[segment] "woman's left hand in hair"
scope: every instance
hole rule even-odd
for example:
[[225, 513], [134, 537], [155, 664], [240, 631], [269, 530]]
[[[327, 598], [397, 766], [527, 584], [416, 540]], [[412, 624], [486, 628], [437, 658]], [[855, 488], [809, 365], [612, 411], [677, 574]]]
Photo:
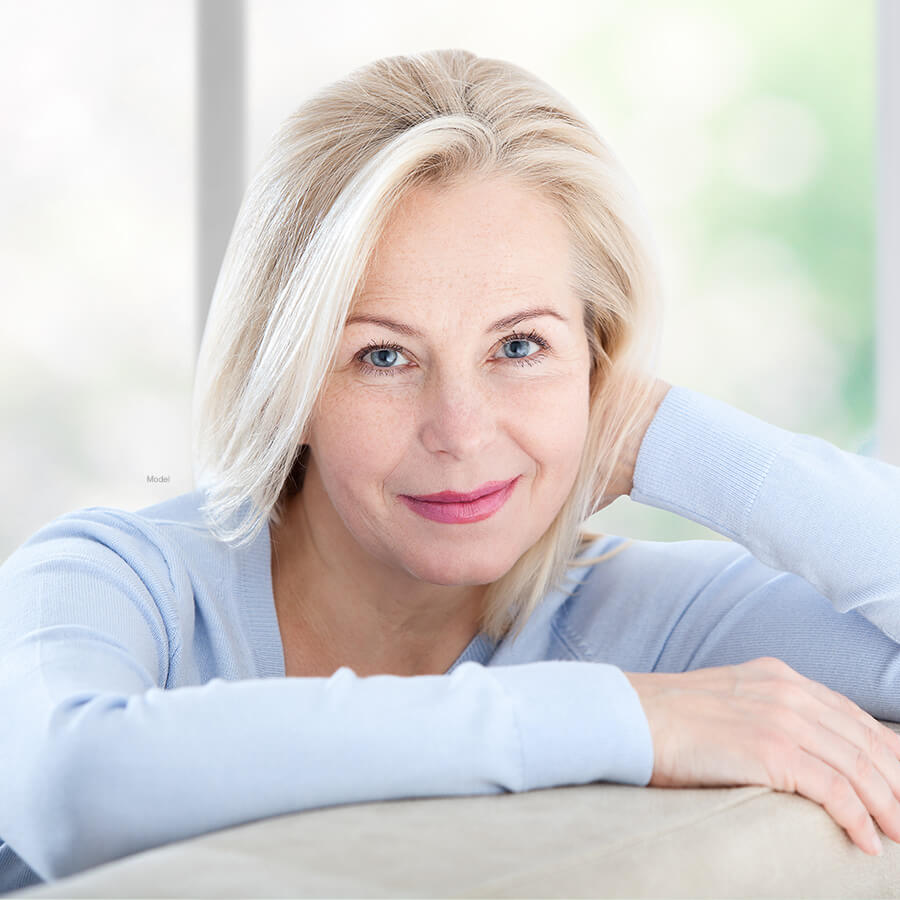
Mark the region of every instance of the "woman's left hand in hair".
[[665, 396], [672, 385], [660, 378], [654, 377], [654, 386], [640, 418], [618, 461], [607, 489], [597, 509], [601, 509], [615, 501], [618, 497], [629, 495], [633, 488], [633, 478], [637, 455], [646, 432]]

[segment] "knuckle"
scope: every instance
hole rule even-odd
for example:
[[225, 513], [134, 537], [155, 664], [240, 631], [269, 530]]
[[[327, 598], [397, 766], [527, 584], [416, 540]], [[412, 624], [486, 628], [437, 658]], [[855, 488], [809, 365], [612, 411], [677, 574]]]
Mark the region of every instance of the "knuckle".
[[854, 774], [858, 781], [864, 781], [869, 780], [875, 771], [875, 766], [871, 756], [864, 749], [858, 749], [854, 762]]
[[863, 726], [864, 734], [865, 751], [872, 760], [882, 757], [886, 748], [879, 735], [870, 728]]
[[[880, 773], [891, 773], [896, 780], [897, 764], [897, 758], [888, 745], [877, 732], [866, 728], [866, 750], [869, 756], [878, 769]], [[884, 775], [885, 781], [890, 781], [888, 775]]]
[[809, 698], [809, 692], [803, 684], [792, 681], [782, 680], [775, 683], [773, 687], [780, 701], [791, 706], [799, 706]]
[[[828, 799], [828, 803], [836, 807], [841, 807], [858, 799], [855, 791], [849, 781], [843, 774], [836, 770], [832, 770], [828, 783], [826, 791], [826, 795]], [[864, 807], [862, 812], [865, 812]]]
[[779, 658], [773, 658], [775, 669], [781, 673], [783, 677], [790, 678], [795, 680], [804, 677], [791, 666], [783, 660]]
[[842, 710], [856, 717], [860, 715], [861, 711], [860, 707], [847, 696], [838, 692], [831, 691], [832, 695], [837, 698]]
[[788, 670], [793, 671], [784, 661], [776, 657], [767, 656], [758, 658], [754, 662], [758, 668], [765, 672], [770, 672], [776, 674], [783, 674]]

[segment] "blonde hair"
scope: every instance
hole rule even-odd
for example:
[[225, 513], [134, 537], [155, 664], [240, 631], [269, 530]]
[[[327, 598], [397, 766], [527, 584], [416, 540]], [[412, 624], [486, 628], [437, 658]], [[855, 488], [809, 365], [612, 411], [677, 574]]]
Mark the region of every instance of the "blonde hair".
[[480, 628], [493, 641], [516, 636], [549, 590], [560, 587], [570, 565], [594, 565], [621, 551], [631, 540], [602, 556], [574, 561], [587, 544], [605, 536], [582, 527], [601, 502], [614, 469], [650, 397], [663, 320], [656, 247], [636, 189], [609, 147], [565, 97], [522, 67], [459, 49], [446, 49], [378, 59], [314, 95], [282, 123], [245, 193], [219, 273], [197, 361], [193, 413], [194, 482], [208, 493], [202, 514], [215, 537], [237, 547], [255, 539], [267, 520], [279, 525], [286, 497], [300, 489], [309, 446], [301, 442], [335, 358], [344, 322], [379, 237], [395, 206], [418, 184], [449, 186], [473, 177], [511, 177], [556, 204], [571, 234], [571, 286], [582, 303], [591, 361], [589, 427], [577, 477], [568, 498], [542, 537], [500, 578], [486, 587]]

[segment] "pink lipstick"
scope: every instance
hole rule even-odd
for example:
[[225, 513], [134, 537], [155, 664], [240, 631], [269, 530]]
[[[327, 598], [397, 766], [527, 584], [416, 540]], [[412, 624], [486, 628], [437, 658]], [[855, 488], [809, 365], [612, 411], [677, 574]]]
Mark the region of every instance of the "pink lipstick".
[[474, 491], [464, 494], [448, 491], [422, 496], [399, 495], [404, 503], [415, 512], [428, 519], [442, 523], [472, 523], [488, 518], [500, 509], [511, 495], [520, 476], [505, 482], [489, 482]]

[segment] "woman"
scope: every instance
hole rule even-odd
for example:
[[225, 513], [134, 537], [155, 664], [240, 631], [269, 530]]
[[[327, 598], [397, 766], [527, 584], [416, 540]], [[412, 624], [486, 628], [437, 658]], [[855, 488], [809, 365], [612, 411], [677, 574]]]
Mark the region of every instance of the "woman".
[[[566, 100], [516, 65], [450, 50], [379, 60], [315, 96], [286, 121], [247, 191], [217, 284], [198, 362], [195, 415], [196, 491], [135, 512], [93, 506], [61, 516], [32, 535], [0, 568], [0, 837], [0, 889], [61, 877], [151, 847], [268, 816], [333, 804], [417, 796], [480, 794], [602, 781], [670, 786], [764, 784], [820, 802], [860, 847], [872, 853], [873, 822], [900, 841], [900, 739], [868, 714], [896, 720], [900, 701], [889, 676], [900, 642], [900, 470], [776, 427], [719, 401], [651, 376], [661, 322], [655, 259], [637, 197], [611, 152]], [[687, 516], [733, 540], [663, 543], [584, 533], [584, 519], [621, 495]]]

